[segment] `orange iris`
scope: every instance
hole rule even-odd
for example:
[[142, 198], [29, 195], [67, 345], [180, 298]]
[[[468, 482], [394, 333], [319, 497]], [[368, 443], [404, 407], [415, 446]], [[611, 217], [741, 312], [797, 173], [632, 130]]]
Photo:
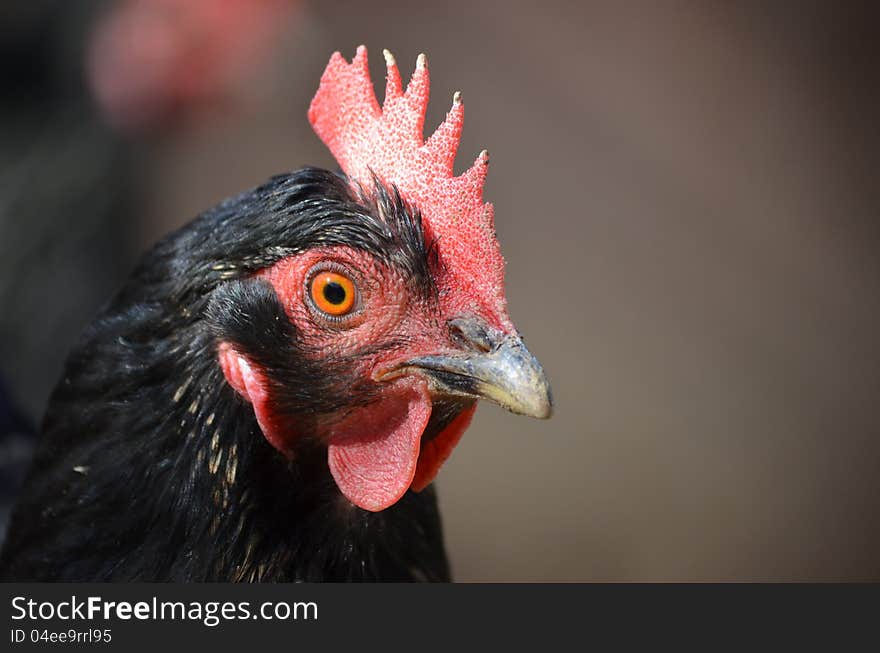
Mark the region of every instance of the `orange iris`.
[[310, 293], [312, 301], [317, 308], [328, 315], [336, 317], [348, 314], [354, 307], [356, 296], [356, 291], [353, 281], [344, 275], [334, 271], [322, 271], [313, 278], [310, 287]]

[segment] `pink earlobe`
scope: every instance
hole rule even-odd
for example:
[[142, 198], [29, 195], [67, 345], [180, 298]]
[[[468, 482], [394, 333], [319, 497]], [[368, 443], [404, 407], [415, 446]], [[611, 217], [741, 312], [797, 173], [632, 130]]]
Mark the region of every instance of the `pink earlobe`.
[[250, 367], [242, 356], [238, 355], [229, 344], [224, 342], [219, 345], [218, 352], [219, 363], [227, 381], [238, 393], [250, 401], [250, 397], [243, 376], [242, 364], [243, 362], [250, 373]]
[[218, 349], [218, 358], [220, 366], [227, 381], [234, 390], [251, 403], [258, 424], [264, 436], [270, 444], [283, 453], [289, 454], [290, 448], [285, 437], [286, 431], [281, 426], [277, 417], [271, 410], [271, 403], [269, 394], [268, 383], [261, 369], [248, 361], [246, 357], [235, 351], [230, 344], [223, 342]]

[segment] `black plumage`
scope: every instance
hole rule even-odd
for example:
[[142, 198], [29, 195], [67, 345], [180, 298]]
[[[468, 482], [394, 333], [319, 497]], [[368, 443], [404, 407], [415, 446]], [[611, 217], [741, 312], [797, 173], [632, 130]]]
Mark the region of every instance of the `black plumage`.
[[[341, 496], [327, 469], [326, 443], [305, 437], [293, 461], [281, 456], [263, 437], [250, 406], [227, 384], [217, 363], [216, 345], [220, 339], [232, 342], [268, 372], [271, 382], [283, 390], [280, 410], [295, 414], [307, 425], [309, 415], [371, 400], [372, 384], [352, 374], [351, 360], [314, 360], [298, 350], [296, 330], [270, 284], [252, 275], [282, 258], [316, 247], [346, 245], [366, 252], [384, 266], [391, 266], [428, 300], [437, 292], [431, 281], [432, 247], [425, 241], [418, 212], [382, 185], [358, 196], [343, 177], [316, 168], [270, 179], [269, 183], [221, 204], [156, 245], [75, 346], [52, 397], [42, 429], [42, 439], [0, 557], [0, 578], [6, 580], [128, 581], [133, 580], [244, 580], [248, 581], [343, 580], [448, 580], [449, 573], [433, 489], [407, 494], [393, 506], [375, 514], [355, 507]], [[469, 404], [448, 399], [436, 406], [425, 437], [431, 437]]]

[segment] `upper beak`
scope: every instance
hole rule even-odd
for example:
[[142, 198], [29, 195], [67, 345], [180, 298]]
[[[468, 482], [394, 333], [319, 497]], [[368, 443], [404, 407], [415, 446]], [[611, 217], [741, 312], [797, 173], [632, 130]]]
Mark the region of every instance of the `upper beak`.
[[518, 336], [504, 334], [488, 329], [478, 320], [471, 318], [452, 320], [450, 327], [464, 346], [461, 353], [449, 355], [433, 355], [417, 357], [404, 361], [382, 375], [385, 379], [416, 371], [422, 372], [428, 379], [433, 393], [487, 399], [514, 413], [544, 419], [551, 417], [553, 404], [550, 386], [542, 367]]

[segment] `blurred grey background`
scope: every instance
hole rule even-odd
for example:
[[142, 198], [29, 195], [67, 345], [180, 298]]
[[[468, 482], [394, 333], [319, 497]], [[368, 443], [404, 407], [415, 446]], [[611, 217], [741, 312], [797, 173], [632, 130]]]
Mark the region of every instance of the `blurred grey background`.
[[[41, 177], [10, 158], [12, 131], [0, 132], [0, 151], [8, 165], [0, 170], [0, 247], [7, 262], [13, 251], [25, 259], [2, 269], [0, 372], [16, 404], [35, 420], [60, 370], [61, 356], [125, 268], [156, 238], [219, 201], [276, 173], [307, 165], [336, 166], [307, 123], [305, 112], [330, 53], [367, 44], [379, 97], [384, 87], [381, 48], [392, 49], [407, 77], [420, 51], [428, 54], [433, 96], [426, 132], [441, 122], [455, 90], [462, 90], [467, 113], [458, 169], [464, 169], [484, 146], [493, 156], [485, 197], [496, 205], [497, 230], [506, 259], [510, 313], [552, 378], [557, 409], [551, 422], [529, 421], [485, 404], [438, 479], [449, 550], [457, 580], [796, 580], [880, 578], [880, 236], [877, 21], [870, 4], [762, 3], [465, 2], [290, 2], [274, 19], [279, 34], [260, 33], [265, 49], [247, 70], [222, 80], [222, 100], [183, 96], [130, 125], [126, 106], [91, 77], [102, 101], [91, 107], [87, 83], [72, 93], [92, 111], [84, 121], [108, 139], [94, 203], [124, 230], [106, 246], [67, 244], [68, 252], [89, 252], [88, 261], [42, 257], [43, 247], [63, 248], [97, 213], [73, 202], [37, 247], [8, 198], [33, 207]], [[71, 30], [87, 44], [108, 13], [151, 0], [83, 3], [83, 29]], [[72, 100], [52, 95], [37, 132], [55, 128]], [[57, 303], [91, 288], [65, 313]], [[37, 324], [56, 324], [42, 348]]]

